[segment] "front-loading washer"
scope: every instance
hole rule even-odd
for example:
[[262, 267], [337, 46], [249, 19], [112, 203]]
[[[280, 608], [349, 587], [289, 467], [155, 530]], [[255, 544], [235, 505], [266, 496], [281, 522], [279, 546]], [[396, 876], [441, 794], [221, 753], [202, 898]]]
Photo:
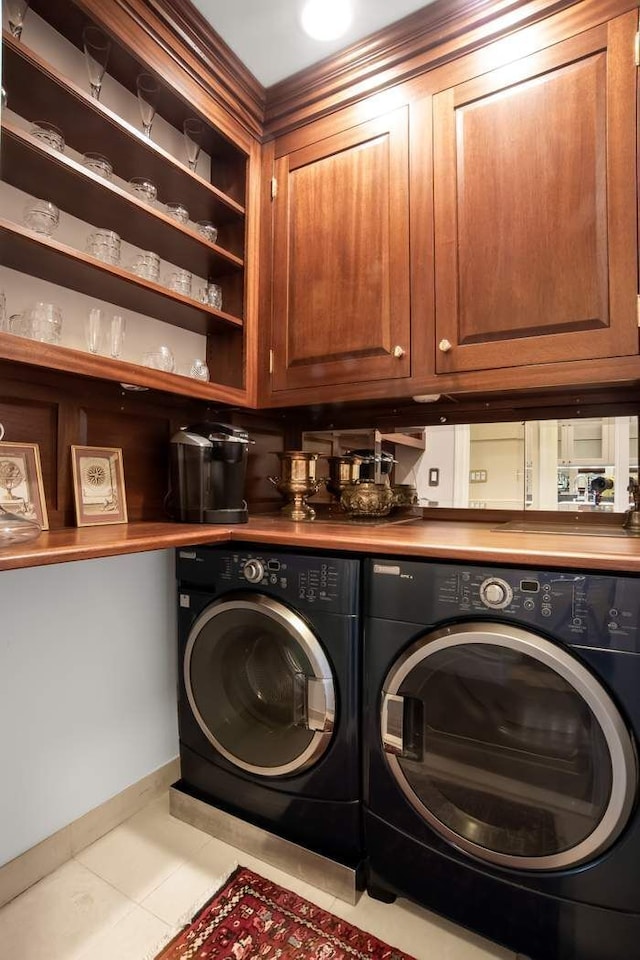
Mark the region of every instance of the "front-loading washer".
[[509, 568], [379, 558], [365, 563], [364, 674], [364, 816], [370, 893], [383, 899], [402, 894], [526, 956], [540, 960], [621, 960], [640, 955], [640, 833], [637, 744], [640, 733], [640, 577], [609, 574]]
[[362, 859], [360, 710], [360, 561], [343, 557], [295, 553], [237, 545], [180, 549], [177, 554], [179, 663], [179, 718], [181, 786], [198, 798], [305, 847], [352, 867]]

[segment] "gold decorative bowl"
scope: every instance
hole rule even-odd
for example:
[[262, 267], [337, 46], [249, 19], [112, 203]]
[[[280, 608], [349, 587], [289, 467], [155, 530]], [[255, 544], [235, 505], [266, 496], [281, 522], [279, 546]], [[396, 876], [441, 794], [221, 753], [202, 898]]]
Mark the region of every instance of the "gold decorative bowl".
[[370, 480], [361, 480], [356, 482], [347, 484], [342, 491], [340, 503], [345, 512], [352, 518], [372, 518], [385, 516], [389, 514], [393, 505], [394, 499], [391, 487], [383, 482], [378, 484]]
[[405, 509], [415, 506], [418, 502], [417, 489], [415, 485], [409, 484], [391, 484], [391, 490], [394, 498], [393, 503], [393, 509]]
[[339, 504], [342, 492], [346, 486], [359, 480], [359, 472], [361, 460], [357, 456], [351, 455], [343, 455], [341, 456], [330, 456], [326, 458], [328, 463], [329, 471], [329, 476], [326, 482], [326, 488], [333, 498], [335, 502]]
[[267, 477], [287, 502], [281, 509], [282, 514], [292, 520], [297, 521], [314, 520], [316, 511], [306, 503], [307, 497], [312, 496], [317, 492], [322, 481], [315, 478], [316, 461], [319, 454], [302, 451], [285, 451], [277, 454], [280, 460], [281, 477]]

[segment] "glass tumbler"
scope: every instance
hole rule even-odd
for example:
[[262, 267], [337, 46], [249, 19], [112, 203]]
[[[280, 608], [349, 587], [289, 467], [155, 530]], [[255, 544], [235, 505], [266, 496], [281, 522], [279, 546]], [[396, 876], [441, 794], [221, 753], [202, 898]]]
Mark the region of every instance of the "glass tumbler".
[[198, 221], [196, 225], [196, 232], [202, 237], [211, 243], [216, 243], [218, 235], [218, 228], [210, 221], [202, 220], [204, 221]]
[[187, 296], [191, 296], [192, 282], [192, 275], [190, 271], [184, 270], [178, 270], [171, 274], [168, 279], [167, 286], [173, 291]]
[[32, 136], [49, 147], [63, 153], [65, 149], [65, 142], [63, 133], [58, 127], [48, 121], [35, 121], [29, 131]]
[[103, 262], [117, 265], [120, 261], [120, 247], [121, 243], [119, 235], [113, 231], [105, 230], [98, 230], [88, 236], [86, 251]]
[[215, 283], [209, 283], [206, 287], [202, 288], [200, 292], [199, 299], [204, 303], [216, 309], [221, 310], [222, 308], [222, 289], [220, 285]]
[[135, 257], [131, 266], [132, 272], [141, 278], [157, 282], [159, 278], [160, 266], [160, 257], [152, 251], [143, 251]]
[[33, 339], [43, 342], [55, 344], [60, 343], [62, 324], [62, 312], [58, 306], [50, 302], [39, 301], [32, 305], [27, 314], [31, 326], [29, 336]]
[[59, 224], [59, 209], [51, 202], [44, 200], [33, 200], [24, 207], [23, 220], [24, 225], [35, 232], [43, 234], [50, 237]]

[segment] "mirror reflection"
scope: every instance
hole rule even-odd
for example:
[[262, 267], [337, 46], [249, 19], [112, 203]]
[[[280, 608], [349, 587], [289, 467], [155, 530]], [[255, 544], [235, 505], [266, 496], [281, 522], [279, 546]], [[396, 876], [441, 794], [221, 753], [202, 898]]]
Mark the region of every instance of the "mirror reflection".
[[532, 510], [605, 513], [625, 511], [634, 503], [628, 488], [631, 480], [638, 482], [638, 417], [595, 417], [591, 418], [411, 427], [387, 434], [374, 430], [313, 432], [303, 435], [303, 449], [327, 456], [338, 456], [361, 447], [392, 451], [395, 462], [393, 470], [394, 482], [415, 484], [421, 506], [484, 509]]

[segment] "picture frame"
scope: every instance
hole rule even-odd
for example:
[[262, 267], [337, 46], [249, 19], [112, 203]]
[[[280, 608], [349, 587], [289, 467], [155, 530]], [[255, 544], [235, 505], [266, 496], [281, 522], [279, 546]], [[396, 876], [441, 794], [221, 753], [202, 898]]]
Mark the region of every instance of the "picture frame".
[[0, 440], [0, 507], [22, 518], [37, 521], [42, 530], [48, 530], [49, 526], [42, 474], [39, 445], [31, 443], [15, 443]]
[[96, 447], [72, 445], [71, 452], [76, 520], [77, 526], [116, 524], [128, 522], [124, 477], [122, 448]]

